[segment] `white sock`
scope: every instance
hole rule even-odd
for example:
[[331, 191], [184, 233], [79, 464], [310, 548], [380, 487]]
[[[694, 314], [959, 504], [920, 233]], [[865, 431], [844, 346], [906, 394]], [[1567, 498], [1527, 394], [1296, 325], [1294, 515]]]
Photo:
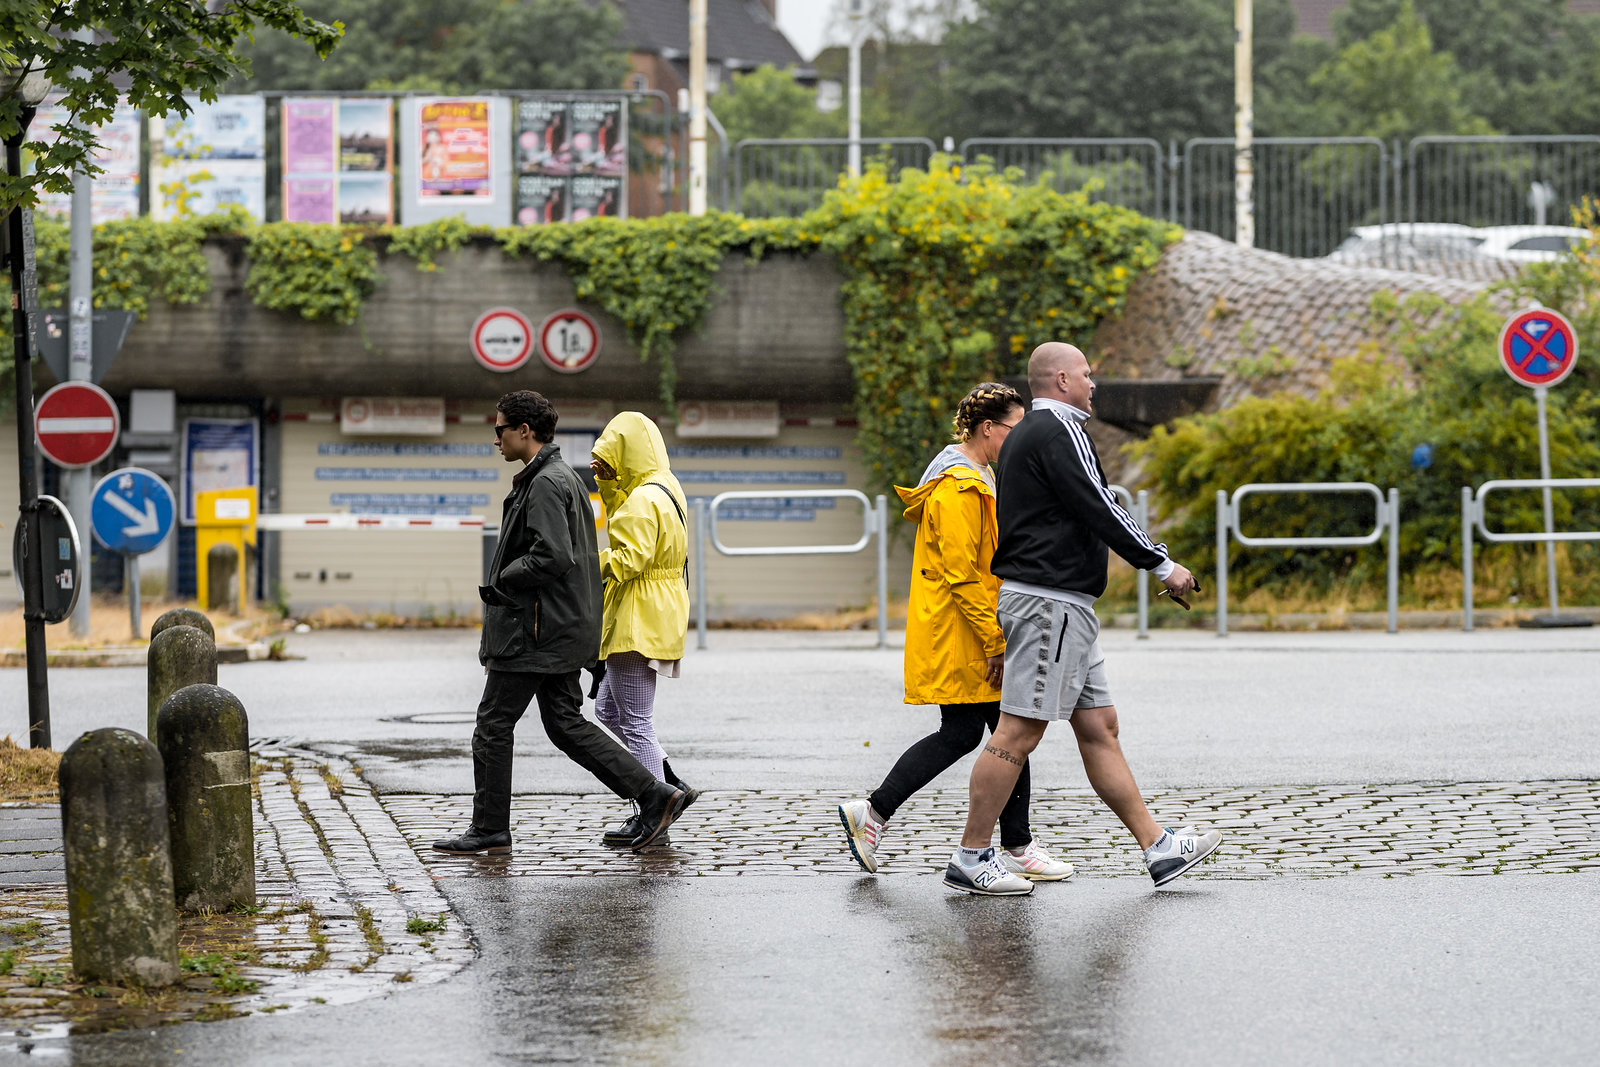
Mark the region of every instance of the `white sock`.
[[1146, 849], [1144, 851], [1147, 853], [1166, 847], [1170, 842], [1171, 835], [1169, 831], [1163, 829], [1162, 835]]
[[970, 849], [963, 846], [957, 849], [958, 862], [965, 867], [975, 867], [981, 864], [984, 854], [990, 849]]
[[872, 807], [869, 802], [867, 815], [869, 820], [880, 827], [886, 824], [888, 820], [879, 815]]

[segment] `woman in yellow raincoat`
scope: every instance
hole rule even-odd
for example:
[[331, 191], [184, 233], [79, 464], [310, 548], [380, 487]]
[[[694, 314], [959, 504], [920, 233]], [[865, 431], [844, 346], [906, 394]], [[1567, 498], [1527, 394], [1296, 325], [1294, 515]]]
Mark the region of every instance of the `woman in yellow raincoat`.
[[[1000, 582], [989, 569], [999, 536], [991, 469], [1010, 430], [1026, 413], [1021, 395], [1006, 385], [989, 382], [975, 387], [959, 404], [954, 419], [955, 441], [932, 460], [915, 489], [896, 487], [906, 506], [904, 517], [917, 524], [904, 660], [906, 703], [940, 705], [940, 729], [910, 746], [870, 797], [838, 805], [852, 855], [868, 873], [877, 871], [876, 848], [889, 818], [913, 794], [979, 746], [986, 725], [992, 733], [999, 716], [999, 688], [1006, 644], [995, 613]], [[1031, 880], [1058, 880], [1071, 875], [1073, 866], [1053, 858], [1033, 840], [1028, 823], [1029, 771], [1024, 765], [1014, 793], [1000, 815], [1003, 864], [1013, 872]]]
[[[607, 547], [600, 551], [600, 567], [605, 589], [600, 655], [605, 667], [596, 696], [596, 716], [656, 778], [685, 791], [690, 804], [699, 794], [675, 776], [655, 733], [653, 706], [657, 676], [677, 678], [684, 649], [689, 609], [686, 565], [688, 548], [686, 495], [670, 470], [665, 443], [653, 420], [629, 410], [614, 417], [591, 449], [591, 463], [607, 519]], [[602, 837], [606, 844], [626, 844], [637, 836], [634, 817]]]

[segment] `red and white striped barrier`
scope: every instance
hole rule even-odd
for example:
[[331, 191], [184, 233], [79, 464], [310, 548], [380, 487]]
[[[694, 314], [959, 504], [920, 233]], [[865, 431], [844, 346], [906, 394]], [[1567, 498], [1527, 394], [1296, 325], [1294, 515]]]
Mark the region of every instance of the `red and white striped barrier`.
[[481, 516], [431, 516], [336, 514], [263, 514], [258, 516], [256, 525], [259, 530], [282, 531], [311, 530], [353, 530], [444, 531], [483, 530], [486, 520]]

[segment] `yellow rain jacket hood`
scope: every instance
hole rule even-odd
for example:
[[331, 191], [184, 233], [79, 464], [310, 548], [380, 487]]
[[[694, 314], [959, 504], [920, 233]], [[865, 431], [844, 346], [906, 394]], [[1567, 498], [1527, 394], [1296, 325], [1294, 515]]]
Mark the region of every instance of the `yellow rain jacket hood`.
[[605, 583], [601, 657], [633, 650], [648, 658], [669, 661], [682, 658], [690, 604], [685, 570], [688, 548], [686, 496], [670, 469], [664, 440], [653, 420], [637, 412], [626, 411], [613, 418], [590, 451], [613, 468], [617, 478], [596, 480], [607, 520], [607, 548], [600, 552], [601, 575]]
[[1000, 582], [989, 570], [998, 539], [995, 492], [971, 461], [952, 448], [937, 458], [916, 488], [895, 487], [906, 506], [905, 519], [917, 523], [904, 655], [905, 701], [912, 704], [980, 703], [999, 699], [999, 690], [986, 682], [986, 658], [1003, 653], [1006, 643], [997, 621], [996, 606]]

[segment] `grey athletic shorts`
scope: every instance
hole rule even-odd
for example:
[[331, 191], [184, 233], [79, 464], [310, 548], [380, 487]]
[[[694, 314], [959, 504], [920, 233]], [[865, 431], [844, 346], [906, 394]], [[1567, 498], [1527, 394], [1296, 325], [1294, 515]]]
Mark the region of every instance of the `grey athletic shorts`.
[[1020, 592], [1001, 589], [998, 602], [998, 620], [1007, 641], [999, 710], [1022, 717], [1044, 720], [1070, 719], [1074, 710], [1112, 705], [1104, 668], [1104, 658], [1098, 643], [1099, 622], [1093, 611], [1078, 605]]

